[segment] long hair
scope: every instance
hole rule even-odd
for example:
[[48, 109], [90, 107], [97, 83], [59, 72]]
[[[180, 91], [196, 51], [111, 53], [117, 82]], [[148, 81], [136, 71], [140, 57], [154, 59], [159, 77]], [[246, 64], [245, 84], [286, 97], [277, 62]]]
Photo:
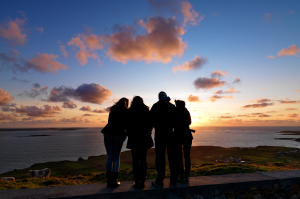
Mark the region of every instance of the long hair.
[[127, 109], [128, 108], [128, 104], [129, 100], [128, 99], [123, 97], [124, 98], [122, 98], [111, 107], [110, 107], [109, 111], [111, 111], [111, 109], [116, 107], [117, 109], [117, 107], [120, 108], [126, 108]]
[[143, 99], [139, 96], [134, 96], [132, 102], [131, 100], [131, 104], [130, 109], [140, 109], [147, 108], [149, 111], [149, 107], [144, 104]]

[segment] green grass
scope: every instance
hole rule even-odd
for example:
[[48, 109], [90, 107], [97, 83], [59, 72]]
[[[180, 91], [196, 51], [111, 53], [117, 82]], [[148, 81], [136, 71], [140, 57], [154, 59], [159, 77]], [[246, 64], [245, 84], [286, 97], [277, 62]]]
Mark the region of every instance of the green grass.
[[[264, 147], [248, 148], [242, 151], [237, 148], [227, 148], [207, 146], [199, 146], [197, 147], [192, 147], [191, 157], [192, 159], [192, 165], [191, 176], [202, 176], [227, 174], [244, 173], [265, 172], [287, 170], [300, 169], [300, 153], [295, 153], [282, 156], [275, 154], [279, 151], [290, 151], [295, 149], [293, 148], [279, 147]], [[41, 164], [35, 164], [28, 168], [24, 169], [7, 172], [0, 175], [0, 177], [15, 177], [16, 181], [14, 182], [0, 181], [0, 190], [15, 189], [21, 189], [45, 187], [72, 185], [102, 183], [106, 181], [105, 168], [106, 158], [105, 154], [100, 156], [94, 156], [90, 157], [86, 160], [77, 161], [73, 162], [71, 161], [49, 162]], [[133, 176], [131, 166], [131, 154], [129, 150], [121, 154], [121, 162], [119, 176], [120, 181], [129, 181], [133, 180]], [[150, 149], [147, 156], [148, 168], [147, 179], [155, 179], [157, 174], [155, 166], [155, 154], [154, 149]], [[41, 168], [51, 168], [51, 177], [48, 179], [30, 178], [26, 175], [29, 170], [43, 169]], [[229, 163], [215, 162], [221, 158], [221, 155], [223, 160], [233, 161], [231, 157], [237, 157], [248, 162], [244, 164], [231, 162]], [[170, 176], [169, 168], [167, 166], [166, 171], [166, 178]]]

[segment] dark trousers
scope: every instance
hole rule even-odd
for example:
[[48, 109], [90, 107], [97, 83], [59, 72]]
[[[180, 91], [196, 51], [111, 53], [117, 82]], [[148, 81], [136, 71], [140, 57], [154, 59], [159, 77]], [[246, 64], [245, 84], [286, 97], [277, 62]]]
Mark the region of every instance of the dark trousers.
[[178, 173], [178, 165], [177, 167], [178, 161], [177, 161], [179, 153], [177, 148], [177, 150], [176, 151], [177, 144], [174, 144], [172, 136], [167, 136], [169, 137], [155, 137], [155, 147], [156, 161], [157, 179], [155, 179], [159, 182], [163, 182], [163, 181], [165, 177], [165, 166], [166, 168], [165, 155], [166, 151], [167, 151], [169, 163], [170, 173], [171, 174], [170, 179], [171, 183], [177, 183]]
[[147, 159], [146, 161], [147, 155], [147, 149], [131, 149], [132, 159], [132, 166], [134, 178], [136, 182], [139, 181], [144, 182], [146, 178], [147, 170]]
[[[191, 166], [191, 160], [190, 156], [191, 150], [192, 140], [190, 139], [178, 139], [178, 142], [180, 146], [180, 153], [179, 157], [180, 157], [178, 166], [179, 168], [179, 172], [184, 172], [183, 156], [184, 154], [185, 166], [185, 170], [186, 172], [190, 172]], [[183, 149], [183, 153], [182, 155], [182, 151]]]
[[110, 171], [117, 172], [119, 171], [120, 159], [120, 155], [124, 140], [127, 137], [123, 136], [122, 137], [118, 136], [104, 134], [104, 142], [107, 154], [106, 168], [106, 172], [112, 172]]

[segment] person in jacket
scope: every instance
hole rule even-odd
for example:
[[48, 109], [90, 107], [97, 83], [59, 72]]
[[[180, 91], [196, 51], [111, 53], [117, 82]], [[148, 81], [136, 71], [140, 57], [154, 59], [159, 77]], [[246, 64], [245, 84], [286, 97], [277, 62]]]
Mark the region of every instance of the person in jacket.
[[108, 124], [105, 126], [101, 132], [104, 134], [104, 142], [107, 154], [106, 168], [107, 184], [108, 187], [116, 187], [120, 185], [120, 183], [118, 180], [118, 176], [120, 161], [120, 155], [124, 140], [126, 139], [126, 122], [128, 107], [128, 98], [121, 98], [117, 103], [111, 107], [108, 120]]
[[153, 146], [153, 141], [151, 135], [152, 127], [150, 119], [150, 114], [149, 107], [144, 104], [143, 99], [139, 96], [135, 96], [132, 101], [129, 109], [128, 110], [128, 116], [127, 127], [126, 132], [128, 137], [127, 148], [131, 149], [132, 159], [132, 168], [135, 182], [133, 186], [138, 189], [142, 189], [145, 187], [145, 183], [147, 172], [147, 163], [146, 159], [147, 155], [147, 150]]
[[[189, 126], [191, 123], [191, 118], [190, 113], [185, 106], [185, 102], [180, 100], [175, 100], [176, 107], [175, 120], [175, 125], [174, 132], [176, 139], [177, 137], [177, 142], [179, 145], [179, 156], [178, 171], [179, 173], [178, 182], [184, 182], [189, 183], [189, 178], [190, 174], [191, 164], [190, 154], [193, 136], [192, 135]], [[184, 168], [182, 154], [182, 148], [184, 152], [185, 166], [185, 171], [184, 173]]]
[[157, 178], [152, 184], [157, 187], [162, 188], [164, 185], [163, 181], [165, 177], [165, 155], [166, 149], [168, 155], [170, 171], [171, 174], [170, 181], [171, 186], [176, 186], [177, 181], [176, 170], [175, 171], [176, 165], [174, 155], [176, 156], [172, 150], [173, 134], [174, 123], [175, 105], [171, 104], [170, 99], [165, 92], [161, 91], [158, 96], [159, 101], [153, 105], [150, 112], [151, 116], [152, 124], [155, 129], [155, 148], [156, 160]]

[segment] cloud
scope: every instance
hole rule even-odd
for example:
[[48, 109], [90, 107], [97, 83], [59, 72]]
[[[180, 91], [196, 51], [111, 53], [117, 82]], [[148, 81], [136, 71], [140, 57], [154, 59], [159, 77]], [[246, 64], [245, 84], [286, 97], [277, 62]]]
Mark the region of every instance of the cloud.
[[22, 80], [15, 77], [12, 77], [12, 81], [17, 81], [23, 83], [27, 83], [31, 81], [26, 80]]
[[110, 109], [110, 107], [106, 107], [108, 108], [104, 108], [100, 110], [98, 110], [96, 109], [91, 112], [98, 113], [108, 113]]
[[289, 108], [283, 109], [286, 110], [299, 110], [297, 108], [293, 108], [287, 107]]
[[27, 19], [20, 19], [16, 18], [15, 20], [10, 19], [8, 22], [4, 22], [4, 26], [3, 27], [0, 23], [0, 37], [7, 39], [11, 45], [15, 45], [15, 46], [19, 45], [23, 45], [26, 43], [27, 39], [27, 34], [24, 33], [24, 25]]
[[68, 45], [73, 46], [75, 46], [79, 48], [75, 56], [77, 58], [80, 65], [86, 65], [87, 63], [87, 59], [89, 58], [93, 58], [93, 59], [98, 61], [99, 65], [101, 65], [101, 63], [99, 57], [94, 51], [99, 49], [103, 49], [103, 45], [101, 44], [100, 43], [100, 37], [94, 34], [89, 34], [81, 33], [83, 34], [78, 34], [77, 37], [73, 37], [68, 43]]
[[43, 95], [47, 95], [47, 91], [48, 87], [47, 86], [41, 87], [40, 84], [36, 83], [34, 85], [33, 83], [33, 88], [29, 91], [24, 91], [16, 96], [23, 97], [35, 98]]
[[168, 11], [172, 13], [176, 13], [180, 12], [180, 3], [182, 3], [178, 0], [147, 0], [151, 7], [152, 6], [155, 10], [157, 12], [163, 11], [162, 12], [164, 13]]
[[265, 113], [277, 113], [279, 111], [268, 111]]
[[35, 28], [39, 31], [41, 32], [39, 33], [43, 33], [44, 32], [44, 28], [42, 27], [39, 27]]
[[237, 77], [235, 77], [235, 81], [234, 79], [233, 83], [240, 83], [241, 81], [241, 79]]
[[245, 109], [248, 108], [263, 108], [269, 106], [274, 105], [274, 103], [262, 103], [258, 104], [251, 104], [242, 106], [241, 108]]
[[294, 44], [292, 44], [292, 45], [288, 47], [285, 49], [281, 48], [283, 49], [281, 50], [276, 54], [280, 57], [281, 56], [296, 56], [298, 55], [299, 57], [300, 48], [298, 47]]
[[299, 104], [300, 103], [300, 99], [299, 101], [297, 101], [283, 100], [279, 102], [282, 104]]
[[16, 105], [15, 103], [10, 103], [12, 104], [8, 104], [1, 106], [1, 110], [4, 112], [14, 112], [15, 111], [14, 107], [15, 109]]
[[296, 114], [289, 114], [288, 117], [298, 117], [300, 115]]
[[216, 87], [220, 87], [226, 84], [226, 81], [221, 81], [214, 77], [215, 78], [198, 77], [200, 78], [197, 78], [194, 82], [194, 86], [195, 84], [196, 89], [211, 89]]
[[0, 120], [16, 120], [16, 116], [15, 115], [2, 113], [0, 111]]
[[76, 117], [72, 117], [74, 118], [64, 118], [59, 120], [59, 122], [64, 123], [77, 123], [75, 124], [82, 123], [88, 123], [92, 122], [86, 119], [84, 121], [83, 119]]
[[299, 89], [297, 90], [296, 91], [296, 92], [300, 92], [300, 89]]
[[255, 103], [263, 103], [273, 101], [267, 98], [261, 98], [263, 99], [254, 100]]
[[267, 59], [275, 59], [275, 56], [270, 55], [265, 58]]
[[95, 115], [89, 114], [85, 114], [81, 116], [84, 116], [82, 117], [87, 116], [97, 116]]
[[265, 90], [266, 88], [265, 87], [261, 87], [260, 90]]
[[204, 101], [200, 100], [198, 96], [196, 96], [190, 95], [187, 100], [189, 102], [202, 102]]
[[65, 46], [61, 45], [60, 41], [57, 42], [60, 44], [59, 51], [61, 51], [62, 55], [66, 58], [68, 57], [68, 53], [65, 48]]
[[58, 106], [54, 106], [44, 105], [44, 106], [40, 108], [36, 106], [25, 106], [21, 105], [20, 108], [17, 108], [15, 109], [16, 113], [19, 113], [23, 115], [34, 117], [53, 117], [54, 115], [60, 113], [58, 112], [63, 110]]
[[225, 76], [226, 75], [230, 75], [225, 71], [215, 70], [217, 71], [215, 71], [211, 73], [211, 77], [215, 77], [219, 78]]
[[7, 70], [11, 70], [15, 73], [19, 72], [21, 73], [28, 72], [28, 70], [32, 69], [38, 72], [45, 73], [58, 73], [58, 70], [67, 70], [69, 66], [62, 64], [55, 60], [59, 57], [57, 55], [49, 54], [42, 54], [38, 53], [32, 58], [28, 61], [22, 58], [18, 58], [19, 53], [17, 50], [13, 50], [8, 53], [0, 53], [0, 61], [2, 61], [1, 69], [6, 68]]
[[63, 102], [63, 103], [62, 107], [65, 108], [67, 108], [72, 109], [77, 107], [77, 105], [72, 101], [68, 102]]
[[269, 115], [265, 114], [262, 114], [258, 115], [258, 117], [272, 117]]
[[229, 88], [229, 90], [227, 91], [219, 90], [213, 93], [214, 94], [225, 94], [236, 93], [240, 93], [240, 91], [238, 91], [234, 88]]
[[209, 98], [211, 102], [214, 102], [218, 99], [234, 99], [234, 97], [230, 95], [231, 96], [224, 96], [214, 95]]
[[109, 99], [108, 98], [112, 96], [112, 94], [110, 90], [97, 84], [92, 83], [90, 84], [83, 84], [76, 88], [76, 89], [69, 87], [62, 86], [60, 87], [55, 87], [52, 89], [50, 94], [46, 100], [46, 101], [53, 102], [69, 102], [71, 98], [72, 99], [78, 100], [84, 102], [88, 102], [97, 104], [101, 104], [105, 101]]
[[186, 1], [182, 1], [181, 4], [181, 10], [183, 14], [184, 20], [183, 26], [184, 26], [188, 23], [193, 25], [197, 25], [204, 19], [205, 15], [201, 16], [198, 15], [200, 14], [196, 12], [192, 7], [191, 3], [190, 3]]
[[11, 101], [15, 99], [13, 95], [12, 98], [9, 93], [4, 90], [0, 89], [0, 106], [2, 106], [6, 105]]
[[[107, 39], [110, 44], [107, 54], [114, 60], [120, 62], [124, 64], [128, 61], [145, 61], [146, 63], [155, 62], [160, 62], [167, 63], [172, 61], [172, 57], [177, 56], [181, 56], [187, 48], [187, 44], [183, 42], [180, 36], [184, 34], [183, 28], [179, 26], [177, 21], [173, 18], [165, 19], [161, 17], [150, 17], [147, 23], [140, 19], [139, 23], [134, 26], [115, 26], [116, 31], [113, 34], [106, 36], [106, 41]], [[135, 36], [136, 31], [135, 27], [142, 27], [148, 32], [144, 35], [140, 34]]]
[[221, 116], [217, 118], [226, 119], [234, 118], [234, 116]]
[[90, 106], [83, 106], [83, 107], [78, 110], [84, 111], [88, 111], [91, 112], [91, 110]]
[[263, 17], [265, 20], [265, 21], [269, 23], [271, 21], [272, 17], [273, 17], [271, 13], [265, 13]]
[[172, 68], [172, 70], [175, 74], [178, 70], [180, 71], [197, 70], [203, 67], [203, 63], [204, 65], [207, 61], [207, 58], [202, 57], [202, 59], [200, 56], [196, 55], [195, 58], [188, 62], [184, 62], [182, 66], [178, 65], [177, 66]]

